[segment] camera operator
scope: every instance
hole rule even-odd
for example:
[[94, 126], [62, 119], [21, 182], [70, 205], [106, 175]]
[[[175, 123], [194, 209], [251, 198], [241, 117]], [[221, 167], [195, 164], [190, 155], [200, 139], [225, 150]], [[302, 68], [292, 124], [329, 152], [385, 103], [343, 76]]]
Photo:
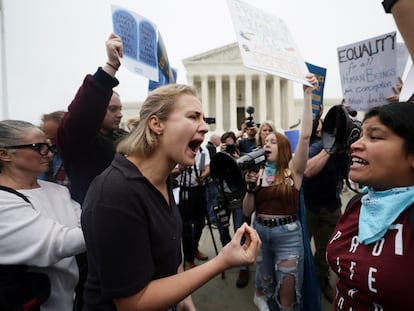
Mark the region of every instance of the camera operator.
[[179, 165], [171, 172], [171, 176], [176, 176], [179, 183], [180, 190], [179, 201], [179, 209], [183, 223], [183, 228], [182, 239], [185, 264], [185, 269], [190, 269], [196, 266], [194, 259], [203, 260], [207, 260], [208, 256], [199, 250], [198, 246], [205, 223], [205, 218], [207, 209], [206, 194], [206, 180], [210, 173], [210, 158], [209, 153], [206, 147], [201, 146], [195, 158], [195, 162], [193, 166], [183, 167]]
[[[230, 216], [232, 216], [234, 233], [246, 220], [243, 214], [242, 206], [242, 202], [245, 192], [245, 186], [241, 186], [237, 191], [231, 191], [225, 180], [218, 180], [217, 206], [216, 211], [218, 220], [217, 223], [221, 242], [223, 247], [232, 240], [231, 239], [229, 228], [229, 224]], [[232, 158], [237, 159], [240, 157], [240, 152], [236, 145], [236, 137], [234, 132], [230, 131], [222, 134], [221, 139], [220, 152], [228, 153]], [[247, 286], [249, 281], [249, 271], [248, 266], [240, 266], [239, 275], [235, 285], [239, 288], [243, 288]]]
[[240, 153], [243, 154], [248, 153], [254, 150], [257, 146], [256, 135], [258, 131], [257, 125], [253, 122], [254, 123], [247, 124], [246, 122], [242, 124], [241, 129], [242, 127], [242, 132], [246, 134], [248, 136], [243, 138], [239, 138], [238, 141], [237, 141]]
[[[217, 196], [218, 186], [217, 181], [213, 180], [209, 175], [207, 181], [206, 191], [207, 211], [207, 216], [209, 217], [211, 225], [216, 226], [217, 224], [217, 217], [214, 211], [214, 207], [217, 206]], [[217, 148], [221, 145], [220, 137], [217, 133], [213, 133], [210, 137], [210, 140], [207, 142], [206, 147], [209, 153], [211, 160], [217, 151]]]
[[[257, 124], [253, 120], [254, 106], [250, 106], [246, 108], [246, 112], [250, 115], [246, 119], [246, 120], [241, 126], [241, 130], [236, 137], [239, 137], [238, 141], [237, 141], [240, 153], [242, 154], [248, 153], [254, 150], [257, 146], [256, 135], [258, 131]], [[243, 135], [246, 134], [246, 137]]]
[[321, 136], [323, 120], [318, 118], [314, 121], [309, 150], [309, 157], [304, 174], [303, 184], [304, 198], [306, 209], [306, 218], [309, 236], [314, 238], [315, 244], [315, 248], [314, 258], [321, 291], [326, 300], [332, 303], [334, 295], [334, 289], [331, 287], [329, 267], [325, 256], [327, 243], [332, 233], [341, 214], [341, 200], [340, 195], [342, 188], [344, 178], [347, 178], [346, 168], [348, 164], [348, 158], [346, 153], [342, 150], [332, 154], [328, 153], [323, 147]]

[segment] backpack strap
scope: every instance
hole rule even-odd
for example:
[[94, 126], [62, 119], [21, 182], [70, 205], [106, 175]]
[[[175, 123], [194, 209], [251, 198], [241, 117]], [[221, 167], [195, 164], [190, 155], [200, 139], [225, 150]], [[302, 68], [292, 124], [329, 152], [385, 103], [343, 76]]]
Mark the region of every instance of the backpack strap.
[[0, 185], [0, 190], [6, 191], [14, 194], [18, 196], [28, 203], [31, 204], [31, 203], [27, 197], [23, 194], [9, 187], [3, 186]]
[[[21, 265], [0, 265], [0, 281], [9, 280], [13, 280], [21, 276], [28, 268], [28, 266], [23, 264], [19, 264]], [[23, 194], [9, 187], [3, 186], [0, 185], [0, 190], [2, 190], [16, 195], [23, 199], [27, 203], [31, 204], [31, 203], [27, 197]]]
[[362, 193], [358, 193], [354, 195], [348, 202], [345, 208], [345, 210], [347, 210], [351, 208], [358, 202], [359, 202], [364, 194]]

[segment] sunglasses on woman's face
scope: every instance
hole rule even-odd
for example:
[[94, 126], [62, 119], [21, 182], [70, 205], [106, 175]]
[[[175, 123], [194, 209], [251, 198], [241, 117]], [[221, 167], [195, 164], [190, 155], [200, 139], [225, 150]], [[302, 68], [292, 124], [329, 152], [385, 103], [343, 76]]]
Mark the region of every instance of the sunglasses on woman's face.
[[34, 144], [29, 144], [10, 146], [6, 146], [2, 148], [9, 149], [22, 149], [26, 148], [27, 149], [31, 149], [37, 151], [39, 155], [43, 156], [47, 156], [49, 152], [55, 153], [55, 146], [51, 145], [50, 145], [47, 143], [32, 143]]

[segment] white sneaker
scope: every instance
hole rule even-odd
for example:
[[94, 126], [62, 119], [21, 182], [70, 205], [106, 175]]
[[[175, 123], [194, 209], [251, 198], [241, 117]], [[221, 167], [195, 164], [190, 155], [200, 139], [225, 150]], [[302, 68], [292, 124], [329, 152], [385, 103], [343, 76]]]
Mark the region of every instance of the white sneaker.
[[261, 311], [269, 311], [269, 308], [266, 300], [266, 296], [265, 295], [259, 296], [255, 295], [257, 294], [255, 292], [253, 301], [257, 308]]

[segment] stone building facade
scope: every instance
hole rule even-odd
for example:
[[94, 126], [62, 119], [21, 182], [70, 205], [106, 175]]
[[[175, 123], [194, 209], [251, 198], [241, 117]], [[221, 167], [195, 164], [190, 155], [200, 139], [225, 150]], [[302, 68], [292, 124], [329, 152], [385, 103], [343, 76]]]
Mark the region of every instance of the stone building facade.
[[[238, 46], [236, 42], [182, 60], [187, 76], [187, 83], [196, 87], [201, 99], [205, 116], [216, 118], [216, 123], [209, 126], [211, 132], [221, 133], [228, 130], [236, 131], [248, 116], [245, 109], [249, 106], [253, 106], [255, 111], [252, 117], [257, 124], [267, 120], [271, 120], [278, 130], [286, 130], [297, 127], [300, 123], [303, 104], [303, 98], [294, 98], [294, 82], [283, 78], [247, 68], [243, 64]], [[141, 103], [123, 103], [123, 122], [126, 123], [129, 118], [138, 114]], [[340, 103], [340, 99], [330, 99], [324, 98], [324, 113], [328, 111], [331, 106]]]

